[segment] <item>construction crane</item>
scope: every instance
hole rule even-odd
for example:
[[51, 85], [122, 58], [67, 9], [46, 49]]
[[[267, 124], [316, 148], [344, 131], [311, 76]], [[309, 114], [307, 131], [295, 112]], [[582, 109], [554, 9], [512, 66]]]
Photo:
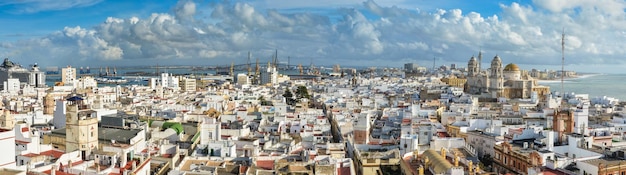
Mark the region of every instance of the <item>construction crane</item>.
[[247, 75], [249, 76], [251, 73], [251, 54], [249, 50], [248, 54], [247, 65]]
[[230, 71], [229, 72], [230, 76], [234, 76], [234, 62], [231, 62]]

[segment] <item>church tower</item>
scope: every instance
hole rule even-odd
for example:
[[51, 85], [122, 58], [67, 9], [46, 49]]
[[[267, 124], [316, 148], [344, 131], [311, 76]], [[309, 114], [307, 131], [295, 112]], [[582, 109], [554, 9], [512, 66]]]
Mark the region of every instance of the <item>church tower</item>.
[[70, 151], [80, 150], [83, 160], [89, 156], [93, 150], [97, 149], [98, 145], [98, 120], [95, 111], [88, 109], [86, 104], [83, 104], [83, 99], [78, 96], [74, 96], [67, 99], [66, 118], [66, 152], [72, 152]]
[[481, 71], [482, 67], [482, 51], [483, 50], [479, 51], [478, 58], [478, 71]]
[[502, 93], [504, 84], [503, 73], [502, 62], [499, 56], [496, 55], [492, 61], [491, 63], [490, 82], [490, 86], [491, 90], [489, 91], [494, 95], [491, 95], [495, 98], [500, 97]]
[[54, 98], [50, 93], [46, 93], [48, 94], [43, 98], [44, 102], [44, 114], [52, 115], [54, 113], [55, 103]]
[[473, 77], [477, 75], [480, 70], [479, 69], [479, 65], [475, 57], [472, 56], [469, 61], [468, 64], [468, 76]]

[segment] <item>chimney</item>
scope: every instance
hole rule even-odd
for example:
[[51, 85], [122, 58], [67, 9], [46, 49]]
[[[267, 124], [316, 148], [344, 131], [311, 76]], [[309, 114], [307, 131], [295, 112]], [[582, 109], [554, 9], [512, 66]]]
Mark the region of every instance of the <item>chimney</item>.
[[458, 155], [455, 155], [454, 158], [454, 166], [457, 167], [459, 166], [459, 159], [460, 159]]
[[469, 175], [472, 175], [473, 173], [473, 162], [472, 161], [468, 161], [468, 165]]
[[445, 160], [446, 156], [446, 151], [444, 147], [442, 147], [441, 150], [441, 155]]
[[97, 174], [100, 174], [100, 167], [99, 163], [96, 163], [96, 170]]
[[135, 171], [136, 170], [137, 162], [138, 161], [132, 161], [132, 171]]
[[52, 165], [51, 171], [50, 175], [56, 175], [57, 167], [57, 165]]
[[548, 133], [547, 131], [547, 145], [546, 143], [547, 148], [549, 151], [553, 151], [554, 145], [554, 133], [553, 131], [549, 131]]
[[418, 167], [418, 172], [419, 174], [417, 175], [424, 175], [424, 167], [420, 165], [419, 169]]

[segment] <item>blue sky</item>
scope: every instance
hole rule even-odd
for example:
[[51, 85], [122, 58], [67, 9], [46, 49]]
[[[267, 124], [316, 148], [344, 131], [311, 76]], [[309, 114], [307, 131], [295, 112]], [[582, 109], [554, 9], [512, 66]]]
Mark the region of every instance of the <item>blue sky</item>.
[[53, 1], [39, 1], [42, 3], [19, 3], [25, 0], [10, 0], [4, 3], [0, 2], [0, 15], [4, 17], [1, 23], [3, 27], [0, 30], [1, 34], [0, 39], [12, 41], [22, 39], [26, 39], [34, 37], [42, 37], [51, 33], [62, 30], [65, 26], [79, 26], [87, 28], [95, 26], [107, 19], [107, 17], [129, 18], [135, 16], [140, 17], [144, 17], [148, 16], [152, 13], [165, 13], [170, 12], [176, 1], [148, 0], [137, 1], [115, 0], [110, 1], [98, 0], [87, 0], [83, 1], [77, 0], [73, 0], [76, 2], [83, 2], [79, 4], [71, 3], [61, 7], [48, 6]]
[[512, 62], [520, 64], [524, 68], [558, 68], [560, 63], [560, 32], [565, 27], [567, 35], [566, 54], [568, 67], [584, 71], [593, 70], [589, 65], [608, 68], [604, 72], [619, 72], [619, 67], [624, 65], [626, 30], [625, 2], [621, 0], [535, 0], [531, 1], [401, 0], [341, 0], [320, 0], [316, 1], [294, 0], [218, 1], [196, 0], [149, 0], [143, 1], [109, 0], [5, 0], [0, 3], [0, 27], [0, 56], [10, 58], [26, 65], [36, 62], [44, 66], [59, 66], [70, 64], [78, 66], [162, 64], [207, 65], [237, 63], [244, 63], [249, 50], [264, 63], [277, 48], [279, 52], [279, 58], [290, 56], [293, 63], [307, 64], [312, 60], [325, 65], [339, 64], [361, 66], [400, 66], [407, 61], [430, 66], [433, 56], [442, 64], [454, 63], [465, 66], [469, 58], [482, 49], [487, 58], [485, 63], [497, 54], [507, 63]]

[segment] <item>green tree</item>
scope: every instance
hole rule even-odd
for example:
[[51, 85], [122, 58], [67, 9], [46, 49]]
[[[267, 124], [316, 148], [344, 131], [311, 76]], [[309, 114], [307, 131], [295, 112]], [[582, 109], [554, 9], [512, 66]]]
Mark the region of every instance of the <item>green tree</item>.
[[264, 106], [272, 106], [272, 102], [270, 101], [265, 100], [263, 96], [261, 96], [256, 100], [259, 100], [260, 104]]
[[299, 99], [305, 98], [309, 99], [310, 98], [310, 94], [309, 96], [307, 88], [306, 86], [298, 86], [296, 92], [296, 97]]
[[288, 89], [290, 88], [286, 88], [284, 94], [283, 92], [283, 97], [286, 99], [286, 103], [289, 105], [294, 105], [295, 103], [295, 99], [293, 97], [293, 93]]

